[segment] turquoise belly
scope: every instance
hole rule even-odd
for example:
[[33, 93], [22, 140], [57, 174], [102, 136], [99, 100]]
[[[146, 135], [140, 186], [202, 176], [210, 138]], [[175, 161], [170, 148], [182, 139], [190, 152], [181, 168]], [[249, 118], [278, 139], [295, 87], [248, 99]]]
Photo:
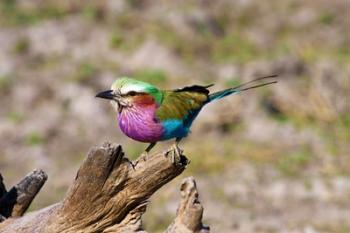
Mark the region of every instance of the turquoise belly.
[[185, 125], [183, 120], [171, 119], [171, 120], [167, 120], [162, 122], [162, 124], [164, 131], [161, 139], [164, 140], [166, 140], [174, 138], [180, 138], [188, 136], [190, 125]]

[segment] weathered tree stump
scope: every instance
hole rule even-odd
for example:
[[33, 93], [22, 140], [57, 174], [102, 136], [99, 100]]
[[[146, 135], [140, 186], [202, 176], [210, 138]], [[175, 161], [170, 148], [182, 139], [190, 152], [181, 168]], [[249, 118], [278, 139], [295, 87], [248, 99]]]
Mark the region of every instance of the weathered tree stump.
[[[142, 155], [135, 161], [131, 162], [125, 156], [120, 145], [106, 143], [99, 147], [92, 148], [78, 171], [74, 181], [63, 201], [40, 210], [22, 216], [25, 211], [47, 178], [43, 171], [35, 171], [24, 178], [21, 182], [8, 192], [2, 182], [2, 177], [0, 177], [0, 218], [4, 220], [0, 225], [0, 233], [8, 233], [57, 232], [61, 233], [68, 232], [108, 232], [112, 233], [143, 232], [141, 218], [146, 209], [149, 198], [157, 190], [183, 172], [188, 162], [184, 155], [178, 156], [172, 151], [150, 155]], [[182, 183], [181, 190], [182, 198], [176, 219], [166, 232], [173, 233], [208, 232], [208, 228], [203, 227], [201, 221], [203, 209], [198, 200], [198, 193], [193, 178], [189, 178]]]
[[181, 201], [177, 211], [177, 215], [175, 219], [171, 225], [167, 229], [166, 233], [184, 233], [188, 232], [189, 233], [193, 232], [200, 233], [209, 233], [209, 227], [203, 225], [202, 223], [203, 207], [200, 203], [198, 197], [198, 192], [195, 181], [193, 177], [189, 177], [184, 179], [181, 185]]

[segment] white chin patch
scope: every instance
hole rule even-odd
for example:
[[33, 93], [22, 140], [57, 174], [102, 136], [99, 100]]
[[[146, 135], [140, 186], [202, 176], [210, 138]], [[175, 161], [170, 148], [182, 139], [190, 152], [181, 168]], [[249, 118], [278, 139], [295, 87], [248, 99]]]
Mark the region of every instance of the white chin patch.
[[118, 103], [116, 101], [112, 100], [110, 102], [113, 107], [115, 110], [116, 111], [118, 111]]

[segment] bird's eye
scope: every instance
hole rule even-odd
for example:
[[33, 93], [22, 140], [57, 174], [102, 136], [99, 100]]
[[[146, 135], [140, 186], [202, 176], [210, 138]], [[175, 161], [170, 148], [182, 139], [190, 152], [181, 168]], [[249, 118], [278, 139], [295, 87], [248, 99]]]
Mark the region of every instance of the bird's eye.
[[126, 94], [130, 96], [134, 96], [138, 93], [134, 91], [130, 91]]

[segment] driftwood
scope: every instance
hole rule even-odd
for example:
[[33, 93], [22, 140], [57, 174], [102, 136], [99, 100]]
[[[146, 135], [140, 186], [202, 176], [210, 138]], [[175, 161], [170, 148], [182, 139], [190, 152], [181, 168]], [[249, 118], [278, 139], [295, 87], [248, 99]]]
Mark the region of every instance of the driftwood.
[[180, 232], [183, 233], [187, 232], [209, 233], [209, 227], [203, 226], [202, 222], [203, 208], [198, 199], [198, 193], [195, 180], [191, 177], [187, 177], [189, 178], [184, 179], [181, 185], [181, 201], [179, 207], [177, 211], [177, 215], [173, 223], [169, 227], [165, 233], [176, 233]]
[[47, 175], [41, 170], [35, 170], [30, 173], [20, 181], [17, 185], [12, 188], [7, 192], [4, 184], [3, 183], [3, 179], [0, 173], [0, 222], [5, 219], [11, 217], [18, 217], [23, 215], [36, 195], [40, 190], [43, 185], [47, 179]]
[[[43, 171], [35, 171], [26, 176], [19, 184], [7, 192], [0, 176], [0, 219], [5, 220], [0, 223], [0, 232], [4, 233], [61, 232], [108, 232], [112, 233], [144, 232], [141, 219], [151, 195], [157, 190], [183, 172], [188, 162], [185, 156], [177, 154], [172, 150], [161, 153], [149, 155], [144, 154], [140, 156], [138, 160], [131, 162], [125, 156], [120, 145], [106, 143], [99, 147], [92, 148], [78, 171], [74, 181], [63, 201], [40, 210], [22, 216], [27, 208], [48, 177]], [[186, 178], [181, 185], [181, 202], [175, 219], [166, 232], [173, 233], [209, 232], [209, 228], [203, 227], [201, 220], [202, 218], [203, 208], [198, 200], [198, 194], [194, 178]]]

